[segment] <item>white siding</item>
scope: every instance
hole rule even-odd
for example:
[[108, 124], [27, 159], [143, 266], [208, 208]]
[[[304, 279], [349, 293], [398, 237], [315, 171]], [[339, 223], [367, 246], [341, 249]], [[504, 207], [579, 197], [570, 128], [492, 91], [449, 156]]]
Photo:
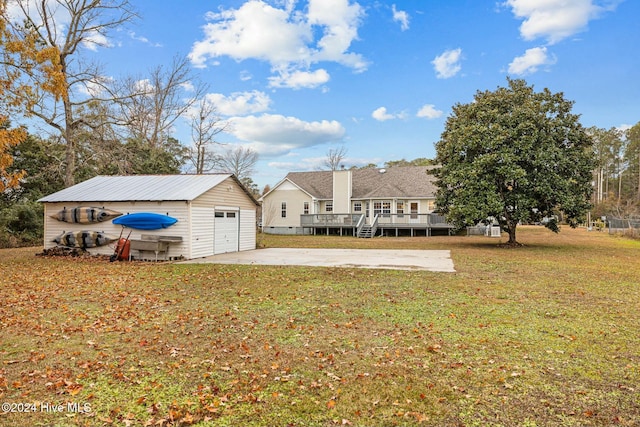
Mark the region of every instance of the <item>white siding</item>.
[[214, 209], [205, 207], [192, 207], [191, 217], [192, 219], [192, 237], [191, 258], [198, 258], [213, 255], [214, 251]]
[[[143, 212], [151, 212], [170, 215], [179, 221], [169, 228], [157, 230], [141, 230], [125, 228], [121, 236], [133, 239], [140, 239], [142, 234], [147, 234], [171, 236], [182, 236], [182, 243], [171, 243], [167, 257], [189, 257], [189, 247], [191, 243], [189, 237], [189, 212], [187, 202], [98, 202], [69, 203], [71, 202], [45, 203], [44, 247], [49, 248], [57, 246], [52, 240], [57, 236], [65, 232], [73, 232], [87, 230], [104, 232], [117, 240], [122, 230], [121, 226], [108, 221], [90, 224], [75, 224], [62, 222], [49, 217], [65, 207], [70, 209], [79, 206], [90, 206], [103, 207], [120, 212], [124, 214]], [[96, 248], [91, 248], [87, 251], [92, 254], [109, 255], [114, 253], [115, 242], [109, 245]]]
[[239, 250], [242, 251], [248, 250], [252, 250], [256, 248], [256, 210], [240, 210], [240, 233]]
[[[156, 230], [140, 230], [125, 228], [122, 236], [126, 238], [131, 230], [130, 239], [140, 239], [142, 234], [173, 236], [182, 236], [182, 243], [171, 243], [167, 257], [173, 258], [183, 257], [188, 259], [209, 256], [214, 253], [214, 211], [216, 207], [224, 206], [236, 210], [241, 210], [244, 221], [240, 227], [240, 250], [255, 249], [256, 233], [255, 225], [256, 205], [232, 177], [228, 176], [212, 188], [190, 202], [186, 201], [120, 201], [44, 202], [45, 211], [44, 240], [45, 249], [57, 245], [51, 240], [64, 232], [73, 232], [85, 230], [104, 232], [117, 241], [123, 228], [109, 221], [92, 224], [72, 224], [58, 221], [49, 217], [65, 207], [89, 206], [102, 207], [124, 213], [151, 212], [161, 214], [167, 214], [179, 220], [176, 224], [166, 229]], [[88, 249], [91, 254], [110, 255], [114, 253], [115, 242], [107, 246]], [[137, 256], [137, 250], [132, 255]]]
[[[207, 223], [205, 228], [214, 227], [214, 209], [223, 210], [227, 208], [240, 210], [239, 250], [248, 250], [255, 249], [256, 241], [256, 206], [232, 178], [228, 178], [220, 184], [203, 194], [193, 201], [192, 214], [195, 217], [194, 211], [204, 209], [210, 209], [208, 219], [202, 218], [202, 224]], [[196, 252], [195, 246], [198, 245], [199, 231], [194, 222], [193, 229], [193, 235], [194, 247], [193, 258], [212, 255], [214, 252], [214, 243], [215, 229], [211, 234], [211, 244], [209, 247], [210, 253], [207, 255], [200, 255], [206, 252]], [[253, 218], [251, 224], [248, 224], [249, 218]], [[204, 210], [197, 214], [199, 215], [204, 214]]]
[[[308, 202], [311, 210], [313, 202], [310, 196], [290, 183], [286, 181], [273, 190], [263, 199], [262, 214], [262, 219], [263, 227], [300, 227], [300, 216], [304, 211], [304, 202]], [[282, 203], [286, 203], [286, 217], [282, 217]]]

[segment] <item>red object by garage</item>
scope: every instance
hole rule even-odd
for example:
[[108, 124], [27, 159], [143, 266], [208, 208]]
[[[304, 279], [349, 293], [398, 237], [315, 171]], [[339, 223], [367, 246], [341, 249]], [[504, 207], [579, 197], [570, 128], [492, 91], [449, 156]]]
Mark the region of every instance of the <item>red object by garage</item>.
[[117, 255], [117, 259], [120, 260], [128, 260], [130, 252], [130, 245], [131, 243], [129, 239], [124, 238], [120, 238], [118, 241], [115, 252]]

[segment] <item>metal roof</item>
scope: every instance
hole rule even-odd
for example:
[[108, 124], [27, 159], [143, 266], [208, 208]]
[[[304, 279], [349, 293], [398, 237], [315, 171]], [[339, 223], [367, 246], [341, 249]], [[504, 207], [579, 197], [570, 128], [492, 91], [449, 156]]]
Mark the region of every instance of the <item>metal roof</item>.
[[38, 202], [56, 202], [139, 201], [189, 201], [193, 200], [207, 191], [218, 185], [226, 179], [234, 176], [231, 174], [207, 174], [203, 175], [143, 175], [121, 176], [98, 176], [42, 198]]

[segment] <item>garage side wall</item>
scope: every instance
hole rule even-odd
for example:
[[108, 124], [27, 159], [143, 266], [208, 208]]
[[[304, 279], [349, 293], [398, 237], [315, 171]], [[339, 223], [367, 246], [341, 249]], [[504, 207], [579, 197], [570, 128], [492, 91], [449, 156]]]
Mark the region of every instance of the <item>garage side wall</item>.
[[[123, 238], [128, 236], [131, 231], [130, 239], [141, 239], [141, 234], [145, 234], [182, 237], [182, 243], [171, 243], [166, 257], [180, 257], [189, 258], [189, 247], [191, 243], [189, 235], [189, 211], [187, 202], [182, 201], [160, 202], [107, 202], [97, 201], [95, 202], [61, 202], [44, 204], [45, 213], [44, 224], [44, 248], [50, 248], [57, 245], [52, 240], [62, 233], [88, 230], [102, 232], [117, 240], [123, 228], [109, 221], [89, 224], [74, 224], [59, 221], [49, 217], [64, 208], [69, 209], [82, 206], [102, 207], [120, 212], [124, 214], [143, 212], [151, 212], [171, 216], [178, 219], [177, 223], [165, 229], [155, 230], [141, 230], [125, 228], [122, 234]], [[110, 245], [87, 249], [91, 255], [109, 255], [114, 254], [115, 242]]]
[[256, 248], [256, 210], [240, 210], [240, 224], [239, 251], [252, 250]]
[[256, 206], [233, 178], [228, 178], [221, 183], [197, 198], [192, 203], [192, 224], [193, 258], [214, 255], [214, 215], [215, 209], [233, 208], [240, 210], [239, 244], [239, 250], [251, 250], [256, 248]]

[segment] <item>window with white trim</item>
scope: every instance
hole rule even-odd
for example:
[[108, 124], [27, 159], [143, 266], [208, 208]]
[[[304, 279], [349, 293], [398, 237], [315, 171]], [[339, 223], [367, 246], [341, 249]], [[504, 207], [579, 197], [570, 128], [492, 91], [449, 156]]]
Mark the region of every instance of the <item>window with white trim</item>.
[[304, 203], [303, 201], [303, 214], [309, 214], [310, 208], [309, 202], [305, 201]]
[[325, 203], [325, 212], [333, 212], [333, 204], [332, 200], [330, 203], [329, 201]]
[[286, 218], [287, 216], [287, 206], [286, 202], [282, 202], [281, 205], [281, 216], [282, 218]]
[[382, 210], [382, 202], [380, 201], [375, 201], [373, 204], [373, 212], [374, 216], [377, 215], [381, 214]]
[[389, 214], [391, 213], [391, 201], [374, 201], [374, 215]]

